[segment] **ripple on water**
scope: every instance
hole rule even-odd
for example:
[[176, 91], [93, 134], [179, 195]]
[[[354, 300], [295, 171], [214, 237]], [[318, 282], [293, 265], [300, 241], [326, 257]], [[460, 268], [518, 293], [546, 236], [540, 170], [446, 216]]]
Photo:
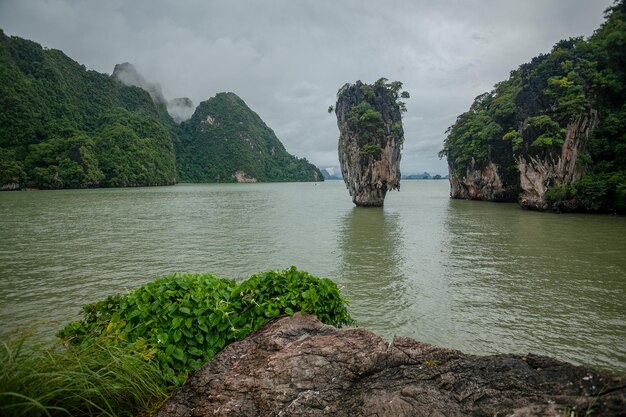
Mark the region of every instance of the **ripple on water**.
[[[189, 185], [153, 188], [0, 193], [0, 334], [43, 318], [60, 323], [78, 315], [82, 304], [99, 300], [109, 294], [128, 291], [149, 280], [175, 271], [210, 272], [224, 277], [243, 278], [257, 272], [296, 265], [316, 275], [334, 278], [351, 300], [350, 312], [360, 323], [388, 338], [401, 335], [474, 353], [532, 352], [626, 372], [626, 218], [607, 216], [556, 215], [521, 210], [515, 205], [449, 200], [446, 181], [406, 181], [400, 193], [389, 193], [384, 209], [355, 209], [341, 182], [318, 184], [275, 184]], [[44, 326], [40, 330], [51, 335], [58, 326]]]

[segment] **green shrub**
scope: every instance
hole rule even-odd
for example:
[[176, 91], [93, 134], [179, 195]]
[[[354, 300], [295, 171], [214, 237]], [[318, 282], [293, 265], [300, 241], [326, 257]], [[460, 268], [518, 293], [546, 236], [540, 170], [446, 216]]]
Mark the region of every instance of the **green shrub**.
[[570, 187], [566, 185], [561, 184], [557, 184], [548, 189], [545, 193], [545, 197], [548, 202], [552, 203], [557, 204], [566, 200], [573, 198], [574, 194], [574, 190]]
[[591, 174], [576, 182], [574, 185], [579, 199], [584, 208], [589, 211], [602, 211], [614, 205], [611, 201], [612, 187], [611, 178], [607, 175], [595, 175]]
[[267, 322], [270, 318], [299, 311], [314, 314], [325, 323], [337, 326], [353, 323], [346, 309], [347, 302], [341, 295], [336, 285], [327, 278], [317, 278], [293, 267], [283, 271], [273, 271], [255, 275], [238, 285], [235, 281], [204, 274], [174, 274], [149, 283], [126, 295], [110, 297], [101, 302], [83, 307], [83, 320], [68, 324], [58, 335], [75, 344], [109, 343], [127, 347], [147, 360], [156, 360], [170, 382], [179, 383], [185, 380], [189, 372], [197, 369], [230, 342], [244, 338]]
[[361, 156], [372, 157], [378, 157], [382, 151], [381, 147], [375, 144], [366, 144], [361, 147], [359, 153]]

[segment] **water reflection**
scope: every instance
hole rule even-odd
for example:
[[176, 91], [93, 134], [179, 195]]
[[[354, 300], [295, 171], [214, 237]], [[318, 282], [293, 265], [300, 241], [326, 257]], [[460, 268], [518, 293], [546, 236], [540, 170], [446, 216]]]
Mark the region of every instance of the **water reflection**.
[[[619, 367], [626, 357], [626, 321], [623, 300], [626, 295], [626, 260], [616, 254], [623, 243], [611, 230], [616, 224], [613, 218], [602, 216], [557, 215], [520, 210], [515, 205], [497, 205], [477, 202], [451, 201], [445, 225], [448, 234], [457, 238], [451, 240], [445, 264], [453, 295], [452, 316], [464, 333], [462, 349], [483, 353], [486, 346], [492, 346], [495, 352], [537, 352], [579, 363], [595, 364], [609, 368]], [[593, 241], [595, 246], [582, 248], [583, 242]], [[599, 346], [597, 340], [605, 341]]]
[[342, 220], [339, 238], [340, 258], [340, 270], [338, 275], [347, 288], [343, 291], [352, 300], [350, 311], [360, 324], [384, 335], [391, 335], [407, 322], [407, 309], [409, 305], [405, 296], [407, 278], [404, 273], [405, 260], [402, 254], [403, 238], [399, 221], [399, 215], [385, 212], [383, 208], [353, 208]]

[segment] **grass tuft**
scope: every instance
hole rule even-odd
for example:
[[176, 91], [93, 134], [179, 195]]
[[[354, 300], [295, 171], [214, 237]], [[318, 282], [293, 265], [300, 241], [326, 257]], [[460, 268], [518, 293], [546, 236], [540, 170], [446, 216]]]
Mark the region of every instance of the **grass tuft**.
[[146, 361], [122, 348], [111, 344], [92, 344], [88, 346], [69, 346], [59, 343], [50, 346], [31, 344], [26, 336], [12, 338], [0, 345], [0, 416], [48, 416], [132, 416], [141, 411], [152, 410], [165, 399], [167, 391], [162, 373], [153, 362]]

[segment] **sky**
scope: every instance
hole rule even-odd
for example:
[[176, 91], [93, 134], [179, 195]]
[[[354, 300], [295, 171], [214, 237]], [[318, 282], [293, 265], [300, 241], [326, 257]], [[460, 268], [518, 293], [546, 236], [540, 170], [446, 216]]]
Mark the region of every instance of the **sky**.
[[131, 62], [146, 79], [160, 84], [166, 98], [189, 97], [196, 105], [222, 91], [235, 92], [271, 127], [290, 153], [306, 159], [320, 167], [338, 166], [337, 143], [339, 134], [334, 113], [327, 114], [327, 106], [335, 104], [337, 90], [347, 82], [362, 81], [370, 84], [382, 77], [403, 82], [405, 90], [411, 94], [403, 119], [405, 138], [401, 168], [403, 173], [447, 174], [447, 164], [436, 155], [442, 146], [446, 129], [468, 108], [476, 96], [492, 89], [494, 84], [508, 78], [510, 71], [541, 53], [547, 53], [557, 41], [574, 36], [589, 36], [603, 22], [603, 11], [612, 4], [612, 0], [293, 0], [105, 0], [0, 0], [0, 27], [6, 34], [30, 39], [46, 47], [60, 49], [87, 68], [110, 74], [117, 63]]

